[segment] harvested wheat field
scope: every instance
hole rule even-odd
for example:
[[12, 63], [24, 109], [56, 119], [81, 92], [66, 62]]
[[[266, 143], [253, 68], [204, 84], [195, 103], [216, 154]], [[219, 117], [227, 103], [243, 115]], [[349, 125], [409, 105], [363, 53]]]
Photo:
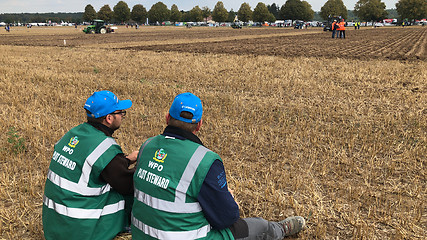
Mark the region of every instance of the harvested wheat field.
[[[43, 188], [54, 145], [69, 129], [85, 121], [84, 102], [95, 91], [109, 89], [123, 99], [130, 99], [134, 102], [121, 128], [114, 135], [126, 153], [138, 149], [147, 138], [161, 133], [165, 126], [164, 117], [174, 96], [189, 90], [200, 97], [204, 105], [204, 125], [199, 135], [206, 146], [222, 156], [230, 185], [241, 208], [241, 217], [259, 216], [269, 220], [279, 220], [292, 215], [303, 215], [308, 221], [308, 228], [294, 238], [305, 239], [425, 239], [427, 235], [426, 155], [427, 151], [427, 27], [391, 28], [366, 28], [356, 31], [349, 28], [346, 39], [331, 39], [329, 33], [316, 28], [305, 30], [274, 28], [250, 28], [244, 29], [216, 28], [144, 27], [137, 29], [121, 27], [114, 34], [86, 35], [79, 30], [69, 27], [27, 29], [16, 27], [9, 33], [0, 31], [0, 110], [2, 118], [0, 141], [0, 239], [43, 239], [41, 216]], [[122, 235], [116, 239], [131, 239], [130, 235]]]

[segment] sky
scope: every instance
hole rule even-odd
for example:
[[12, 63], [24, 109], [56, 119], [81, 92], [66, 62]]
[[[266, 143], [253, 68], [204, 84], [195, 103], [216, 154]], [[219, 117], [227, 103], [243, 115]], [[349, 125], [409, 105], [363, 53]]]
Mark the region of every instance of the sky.
[[[89, 4], [91, 4], [97, 12], [103, 6], [108, 4], [112, 10], [113, 8], [120, 0], [91, 0], [87, 1], [83, 0], [7, 0], [0, 0], [0, 13], [38, 13], [61, 12], [84, 12], [85, 7]], [[169, 9], [174, 4], [176, 4], [180, 10], [187, 11], [198, 5], [201, 9], [206, 6], [212, 10], [219, 0], [186, 0], [182, 1], [176, 0], [124, 0], [128, 5], [130, 9], [137, 4], [142, 4], [148, 11], [152, 5], [160, 1], [167, 5]], [[267, 5], [270, 5], [274, 3], [280, 7], [287, 1], [285, 0], [222, 0], [225, 8], [230, 11], [232, 9], [237, 12], [243, 2], [249, 3], [252, 11], [260, 1]], [[321, 8], [328, 0], [305, 0], [312, 5], [313, 11], [320, 11]], [[343, 0], [344, 5], [346, 6], [348, 10], [353, 10], [358, 0]], [[386, 5], [386, 9], [396, 8], [395, 5], [399, 0], [382, 0]]]

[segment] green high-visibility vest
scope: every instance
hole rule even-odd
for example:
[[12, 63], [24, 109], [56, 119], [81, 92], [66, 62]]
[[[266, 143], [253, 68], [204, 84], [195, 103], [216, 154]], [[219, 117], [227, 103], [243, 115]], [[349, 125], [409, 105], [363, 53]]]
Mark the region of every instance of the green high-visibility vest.
[[70, 239], [104, 240], [113, 238], [124, 229], [127, 219], [125, 212], [125, 202], [123, 196], [111, 188], [109, 184], [101, 180], [100, 174], [107, 165], [117, 154], [123, 151], [113, 138], [106, 135], [86, 122], [77, 126], [64, 135], [55, 146], [53, 156], [48, 171], [43, 200], [43, 209], [42, 216], [44, 235], [47, 240]]
[[134, 177], [135, 194], [132, 212], [132, 236], [133, 240], [148, 239], [189, 240], [194, 239], [234, 239], [229, 229], [213, 230], [203, 213], [197, 198], [204, 180], [211, 166], [216, 159], [222, 160], [219, 155], [201, 145], [188, 140], [182, 140], [160, 135], [146, 141], [140, 150], [138, 157], [138, 163]]

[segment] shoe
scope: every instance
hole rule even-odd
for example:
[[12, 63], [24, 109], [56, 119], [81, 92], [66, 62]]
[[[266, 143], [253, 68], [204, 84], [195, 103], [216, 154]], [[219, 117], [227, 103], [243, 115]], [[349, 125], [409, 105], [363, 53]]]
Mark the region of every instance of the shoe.
[[289, 236], [294, 235], [298, 233], [306, 227], [306, 223], [304, 218], [299, 216], [292, 216], [294, 217], [289, 217], [284, 220], [280, 221], [279, 223], [283, 228], [284, 232], [284, 236]]

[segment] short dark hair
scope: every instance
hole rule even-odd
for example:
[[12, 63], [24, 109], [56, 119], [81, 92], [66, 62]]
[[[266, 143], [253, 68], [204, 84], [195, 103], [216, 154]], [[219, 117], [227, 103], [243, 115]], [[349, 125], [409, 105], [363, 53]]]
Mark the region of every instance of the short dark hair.
[[87, 115], [87, 122], [89, 122], [102, 123], [106, 116], [101, 117], [97, 118], [92, 117], [88, 116], [92, 114], [92, 113], [86, 109], [85, 108]]
[[[187, 123], [176, 119], [171, 116], [170, 117], [169, 124], [167, 125], [177, 127], [189, 132], [192, 132], [196, 130], [197, 128], [198, 123]], [[189, 112], [185, 111], [180, 112], [180, 116], [186, 119], [191, 119], [193, 118], [193, 114]]]

